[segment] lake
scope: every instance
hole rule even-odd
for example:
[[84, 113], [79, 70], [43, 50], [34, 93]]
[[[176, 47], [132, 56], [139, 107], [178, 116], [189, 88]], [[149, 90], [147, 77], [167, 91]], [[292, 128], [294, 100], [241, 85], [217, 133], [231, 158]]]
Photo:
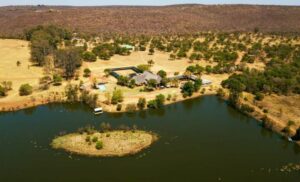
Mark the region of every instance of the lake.
[[[256, 120], [237, 112], [215, 96], [208, 96], [167, 106], [161, 110], [152, 110], [130, 114], [115, 114], [105, 113], [99, 116], [93, 115], [92, 110], [82, 104], [54, 104], [8, 113], [0, 114], [0, 182], [21, 181], [31, 182], [76, 181], [100, 181], [109, 182], [120, 181], [124, 182], [167, 181], [199, 181], [208, 182], [212, 181], [241, 182], [264, 182], [268, 181], [277, 182], [295, 182], [300, 180], [300, 172], [280, 172], [281, 166], [291, 163], [300, 163], [300, 148], [296, 145], [283, 139], [278, 135], [259, 126]], [[79, 128], [88, 125], [92, 125], [98, 128], [102, 122], [109, 122], [114, 128], [124, 124], [128, 126], [137, 125], [141, 129], [153, 131], [160, 136], [159, 140], [149, 148], [135, 155], [118, 158], [96, 158], [80, 156], [59, 150], [53, 150], [49, 145], [54, 137], [60, 134], [74, 132]]]

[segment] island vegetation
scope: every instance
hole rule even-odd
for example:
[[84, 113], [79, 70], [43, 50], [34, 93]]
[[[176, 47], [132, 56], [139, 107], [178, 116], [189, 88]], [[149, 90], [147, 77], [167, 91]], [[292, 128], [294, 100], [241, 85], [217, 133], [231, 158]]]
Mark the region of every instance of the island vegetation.
[[98, 157], [111, 157], [115, 156], [120, 157], [122, 156], [135, 154], [141, 151], [146, 148], [150, 147], [158, 138], [156, 134], [149, 132], [138, 130], [134, 127], [133, 129], [124, 126], [117, 130], [111, 130], [109, 123], [102, 123], [101, 126], [102, 130], [98, 131], [91, 127], [81, 128], [78, 133], [74, 133], [61, 136], [57, 137], [52, 141], [51, 146], [55, 149], [62, 149], [68, 152], [82, 155]]

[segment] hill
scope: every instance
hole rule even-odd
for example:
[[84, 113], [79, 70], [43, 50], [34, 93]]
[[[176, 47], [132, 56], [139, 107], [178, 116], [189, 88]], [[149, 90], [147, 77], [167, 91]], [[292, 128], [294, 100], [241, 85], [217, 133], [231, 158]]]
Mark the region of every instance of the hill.
[[141, 34], [187, 33], [192, 33], [202, 31], [252, 31], [256, 28], [263, 32], [300, 32], [300, 7], [284, 6], [269, 6], [247, 5], [175, 5], [171, 6], [121, 6], [99, 7], [75, 7], [59, 6], [55, 7], [47, 6], [34, 6], [0, 7], [0, 25], [0, 35], [14, 35], [21, 34], [25, 28], [29, 28], [41, 24], [53, 24], [63, 26], [86, 33], [118, 33]]

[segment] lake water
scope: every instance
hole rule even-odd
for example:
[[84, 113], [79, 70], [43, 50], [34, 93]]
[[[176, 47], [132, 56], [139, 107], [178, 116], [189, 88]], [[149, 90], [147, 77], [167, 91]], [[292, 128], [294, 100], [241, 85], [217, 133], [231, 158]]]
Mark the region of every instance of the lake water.
[[[241, 182], [300, 182], [300, 172], [279, 172], [281, 166], [291, 163], [300, 163], [300, 150], [298, 146], [282, 139], [278, 135], [260, 127], [255, 120], [244, 115], [227, 106], [225, 102], [219, 100], [214, 95], [167, 106], [162, 110], [153, 110], [132, 114], [105, 114], [95, 117], [90, 109], [82, 105], [58, 104], [39, 107], [11, 113], [0, 114], [0, 182], [21, 181], [31, 182], [76, 181], [85, 181], [89, 182], [98, 181], [110, 182], [119, 181], [125, 182], [166, 181], [199, 181], [208, 182], [212, 181]], [[99, 128], [101, 122], [109, 122], [112, 126], [116, 127], [122, 124], [130, 126], [135, 124], [141, 129], [155, 131], [160, 137], [159, 141], [149, 148], [135, 155], [121, 158], [94, 158], [74, 155], [58, 150], [53, 150], [49, 145], [54, 137], [61, 133], [75, 132], [79, 128], [89, 124]]]

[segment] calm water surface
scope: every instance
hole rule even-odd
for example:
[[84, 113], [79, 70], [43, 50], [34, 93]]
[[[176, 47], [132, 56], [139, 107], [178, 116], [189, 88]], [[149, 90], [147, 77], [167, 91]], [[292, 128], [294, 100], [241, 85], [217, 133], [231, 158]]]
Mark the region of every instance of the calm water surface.
[[[255, 120], [241, 114], [237, 112], [215, 97], [209, 96], [168, 106], [162, 110], [142, 112], [134, 114], [104, 114], [100, 116], [94, 116], [90, 109], [82, 105], [73, 105], [59, 104], [39, 107], [11, 113], [0, 114], [0, 182], [21, 181], [27, 182], [80, 181], [97, 182], [101, 181], [108, 182], [120, 181], [124, 182], [159, 181], [201, 181], [206, 182], [215, 181], [238, 182], [300, 182], [300, 172], [279, 172], [280, 167], [291, 162], [300, 163], [300, 149], [295, 145], [284, 140], [279, 136], [260, 127]], [[109, 122], [114, 128], [122, 124], [131, 126], [135, 124], [140, 128], [156, 132], [160, 137], [159, 141], [149, 148], [136, 155], [120, 158], [94, 158], [72, 155], [62, 151], [50, 149], [49, 143], [57, 134], [64, 132], [72, 132], [89, 124], [99, 128], [101, 122]]]

